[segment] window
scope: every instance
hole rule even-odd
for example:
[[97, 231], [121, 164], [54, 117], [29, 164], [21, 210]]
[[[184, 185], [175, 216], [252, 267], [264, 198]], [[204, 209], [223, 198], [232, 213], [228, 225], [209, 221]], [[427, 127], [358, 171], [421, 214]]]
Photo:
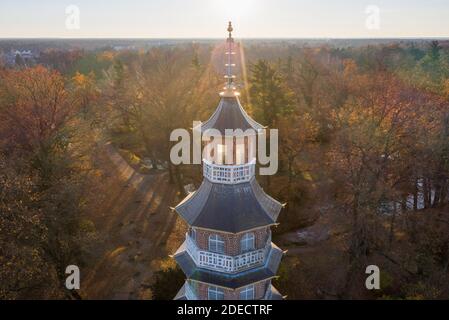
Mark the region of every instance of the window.
[[243, 253], [254, 250], [255, 248], [255, 238], [254, 233], [246, 233], [241, 239], [240, 244], [241, 248], [241, 252]]
[[240, 293], [240, 299], [243, 300], [253, 300], [254, 298], [254, 285], [252, 285], [245, 287]]
[[224, 253], [224, 242], [221, 236], [220, 236], [216, 234], [209, 236], [209, 251], [217, 253]]
[[224, 292], [222, 289], [215, 287], [209, 287], [208, 290], [208, 300], [224, 300]]

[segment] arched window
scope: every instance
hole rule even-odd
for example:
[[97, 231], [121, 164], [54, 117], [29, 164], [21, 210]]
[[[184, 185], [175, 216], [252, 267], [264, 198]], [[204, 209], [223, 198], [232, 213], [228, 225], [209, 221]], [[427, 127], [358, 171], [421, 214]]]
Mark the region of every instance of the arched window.
[[217, 253], [224, 253], [224, 241], [221, 236], [217, 235], [218, 234], [214, 234], [209, 236], [209, 240], [208, 244], [209, 248], [209, 251]]
[[208, 287], [208, 300], [224, 300], [224, 291], [220, 288], [212, 286], [210, 287]]
[[242, 289], [242, 290], [240, 293], [240, 299], [243, 300], [253, 300], [254, 298], [254, 285], [250, 285], [246, 287]]
[[250, 251], [253, 251], [255, 248], [255, 238], [254, 233], [246, 233], [241, 239], [240, 241], [241, 251], [243, 253]]

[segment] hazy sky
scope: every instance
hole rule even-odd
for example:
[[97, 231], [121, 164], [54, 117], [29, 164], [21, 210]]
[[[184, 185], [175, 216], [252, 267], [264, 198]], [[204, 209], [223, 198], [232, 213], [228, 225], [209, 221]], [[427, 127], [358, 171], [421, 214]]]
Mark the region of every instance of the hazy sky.
[[[237, 37], [269, 38], [274, 37], [324, 37], [329, 38], [364, 37], [449, 37], [449, 0], [303, 0], [68, 0], [0, 0], [0, 37], [87, 37], [192, 38], [225, 37], [226, 22], [231, 19], [234, 23]], [[71, 5], [76, 5], [79, 9], [79, 29], [68, 29], [66, 25], [67, 19], [66, 8]], [[73, 27], [76, 20], [69, 20], [69, 26]], [[377, 20], [376, 8], [380, 9]]]

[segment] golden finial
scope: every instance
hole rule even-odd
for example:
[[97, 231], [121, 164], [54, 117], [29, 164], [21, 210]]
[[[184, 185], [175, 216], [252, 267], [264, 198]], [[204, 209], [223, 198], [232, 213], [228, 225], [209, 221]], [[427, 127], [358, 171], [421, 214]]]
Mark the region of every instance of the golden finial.
[[230, 20], [228, 26], [227, 30], [229, 33], [229, 37], [231, 37], [231, 34], [233, 30], [232, 23]]
[[225, 96], [233, 97], [239, 94], [235, 91], [234, 79], [235, 77], [232, 73], [232, 68], [236, 66], [235, 65], [232, 60], [232, 55], [234, 55], [235, 54], [233, 50], [234, 40], [232, 37], [232, 33], [233, 29], [231, 20], [229, 22], [227, 30], [229, 32], [229, 36], [227, 40], [226, 39], [228, 46], [226, 53], [227, 57], [227, 63], [225, 64], [227, 71], [225, 77], [227, 80], [225, 88], [224, 87], [225, 91], [220, 95]]

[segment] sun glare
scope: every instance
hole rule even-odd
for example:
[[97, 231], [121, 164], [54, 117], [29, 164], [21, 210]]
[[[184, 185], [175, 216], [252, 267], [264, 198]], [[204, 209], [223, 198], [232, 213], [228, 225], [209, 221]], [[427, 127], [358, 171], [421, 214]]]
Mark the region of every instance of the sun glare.
[[223, 14], [224, 18], [230, 20], [234, 20], [239, 19], [246, 15], [250, 15], [251, 11], [255, 4], [255, 0], [214, 0], [213, 2], [215, 6], [215, 10], [217, 10]]

